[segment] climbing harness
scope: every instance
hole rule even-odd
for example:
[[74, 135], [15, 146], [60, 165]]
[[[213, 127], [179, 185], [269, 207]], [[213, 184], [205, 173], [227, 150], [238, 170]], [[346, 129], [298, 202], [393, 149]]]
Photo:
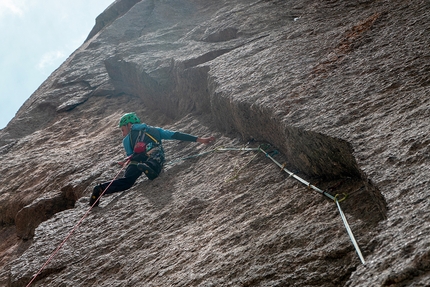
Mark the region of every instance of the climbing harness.
[[[345, 200], [347, 195], [343, 193], [341, 198], [338, 194], [334, 196], [319, 188], [313, 185], [287, 169], [285, 168], [286, 164], [282, 164], [275, 160], [272, 155], [278, 154], [276, 150], [272, 152], [268, 152], [263, 149], [268, 147], [268, 145], [263, 146], [261, 145], [256, 148], [251, 148], [245, 147], [241, 148], [229, 147], [219, 147], [209, 151], [194, 155], [176, 159], [167, 164], [171, 164], [180, 161], [197, 157], [208, 154], [213, 152], [222, 151], [254, 151], [261, 152], [268, 158], [274, 162], [281, 170], [285, 172], [289, 175], [288, 178], [292, 177], [311, 189], [334, 201], [337, 207], [342, 219], [343, 223], [356, 251], [361, 262], [364, 266], [365, 261], [357, 242], [353, 234], [345, 216], [341, 208], [339, 203]], [[233, 179], [237, 177], [239, 172], [244, 168], [242, 167], [233, 177], [228, 180]], [[255, 157], [253, 157], [247, 164], [251, 162]]]
[[93, 204], [87, 211], [84, 215], [73, 228], [66, 237], [48, 259], [35, 275], [34, 274], [31, 280], [26, 286], [27, 287], [31, 285], [33, 283], [37, 276], [41, 274], [41, 273], [49, 263], [63, 246], [66, 242], [76, 230], [87, 216], [92, 209], [97, 203], [111, 185], [113, 182], [127, 165], [128, 165], [130, 161], [130, 157], [129, 157], [123, 166], [113, 179], [111, 181], [107, 187], [106, 187]]

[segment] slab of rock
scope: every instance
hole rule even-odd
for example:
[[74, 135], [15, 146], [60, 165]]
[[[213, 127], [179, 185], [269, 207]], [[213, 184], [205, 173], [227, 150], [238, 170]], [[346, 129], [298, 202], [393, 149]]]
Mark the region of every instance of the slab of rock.
[[[95, 183], [111, 179], [119, 170], [115, 163], [124, 157], [117, 121], [124, 112], [134, 111], [149, 124], [198, 135], [216, 135], [215, 147], [171, 141], [165, 145], [168, 161], [202, 152], [207, 155], [166, 165], [165, 172], [153, 182], [142, 178], [129, 191], [102, 199], [101, 207], [92, 211], [69, 240], [35, 280], [34, 286], [423, 286], [430, 285], [429, 252], [429, 128], [429, 4], [425, 1], [201, 1], [197, 0], [139, 1], [114, 1], [97, 20], [85, 43], [54, 72], [27, 101], [6, 128], [0, 131], [0, 219], [8, 244], [2, 244], [0, 282], [7, 286], [25, 286], [88, 210], [88, 197]], [[265, 157], [251, 152], [208, 152], [217, 146], [246, 146], [268, 144], [276, 159], [290, 170], [333, 195], [349, 194], [341, 204], [365, 258], [366, 265], [361, 264], [334, 203], [295, 181]], [[11, 239], [17, 234], [24, 239]]]

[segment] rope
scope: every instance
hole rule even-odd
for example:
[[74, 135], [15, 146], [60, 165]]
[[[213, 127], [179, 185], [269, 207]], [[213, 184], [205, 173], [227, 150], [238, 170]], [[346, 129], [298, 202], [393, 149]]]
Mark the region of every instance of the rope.
[[301, 178], [285, 168], [285, 165], [282, 165], [278, 162], [259, 146], [259, 150], [263, 153], [276, 164], [284, 171], [289, 174], [289, 177], [292, 177], [299, 181], [305, 185], [310, 189], [312, 189], [334, 201], [336, 204], [347, 232], [361, 261], [364, 266], [365, 262], [359, 247], [352, 232], [345, 216], [340, 206], [339, 202], [340, 202], [346, 199], [346, 193], [343, 198], [339, 200], [337, 199], [338, 195], [334, 196], [320, 189]]
[[[342, 198], [338, 200], [338, 194], [334, 196], [319, 188], [313, 185], [309, 182], [303, 179], [287, 169], [285, 168], [286, 164], [281, 164], [272, 157], [269, 153], [264, 150], [262, 146], [257, 147], [259, 148], [249, 148], [221, 147], [202, 153], [178, 159], [169, 163], [171, 163], [183, 160], [200, 156], [216, 151], [257, 151], [262, 152], [265, 156], [271, 160], [279, 167], [289, 175], [288, 178], [292, 177], [311, 189], [334, 201], [335, 202], [341, 216], [344, 225], [349, 236], [360, 259], [364, 266], [365, 262], [359, 247], [352, 232], [345, 216], [341, 208], [339, 203], [345, 200], [347, 196], [345, 193]], [[252, 161], [256, 157], [254, 156], [246, 165], [239, 169], [233, 177], [228, 180], [229, 181], [237, 177], [240, 171]], [[277, 150], [272, 153], [277, 155]]]
[[335, 200], [335, 202], [337, 206], [343, 222], [349, 236], [352, 242], [361, 261], [363, 265], [365, 265], [365, 261], [358, 245], [352, 232], [345, 216], [340, 206], [339, 202], [336, 197]]
[[286, 170], [285, 165], [283, 165], [278, 162], [271, 156], [265, 151], [260, 147], [259, 146], [259, 151], [263, 152], [266, 156], [267, 157], [270, 159], [284, 171], [288, 174], [289, 174], [289, 177], [292, 177], [299, 181], [309, 188], [312, 189], [333, 200], [335, 199], [333, 196], [326, 192], [316, 187], [287, 169]]
[[169, 165], [182, 161], [198, 157], [209, 154], [210, 153], [220, 151], [257, 151], [260, 149], [258, 148], [244, 148], [226, 147], [218, 147], [211, 150], [197, 154], [179, 158], [175, 159], [172, 160], [165, 164], [165, 165]]
[[194, 158], [208, 154], [216, 151], [218, 149], [214, 149], [212, 150], [211, 150], [201, 153], [180, 158], [174, 159], [165, 164], [166, 165], [170, 165], [175, 163], [178, 162], [193, 158]]
[[[213, 152], [220, 151], [256, 151], [261, 152], [270, 159], [290, 176], [287, 177], [292, 177], [302, 183], [309, 188], [314, 190], [334, 201], [336, 204], [347, 232], [351, 240], [362, 263], [365, 264], [365, 262], [359, 247], [352, 232], [345, 216], [340, 206], [340, 202], [346, 199], [346, 194], [342, 199], [338, 200], [337, 197], [339, 195], [334, 196], [316, 187], [287, 169], [285, 168], [285, 164], [281, 164], [278, 162], [267, 152], [260, 146], [256, 148], [250, 148], [242, 147], [244, 148], [228, 147], [219, 147], [205, 152], [172, 160], [165, 165], [170, 165], [177, 162], [206, 155]], [[45, 268], [75, 231], [80, 225], [90, 212], [121, 172], [130, 162], [130, 157], [127, 161], [105, 189], [104, 190], [93, 204], [79, 221], [73, 228], [66, 237], [36, 274], [33, 277], [26, 287], [30, 286], [36, 278]], [[241, 170], [251, 162], [256, 156], [254, 156], [248, 163], [237, 171], [236, 175], [229, 180], [236, 178]], [[274, 150], [274, 154], [278, 153]]]
[[66, 237], [43, 265], [40, 269], [33, 277], [30, 282], [26, 285], [26, 287], [30, 286], [36, 278], [45, 268], [49, 263], [55, 256], [64, 245], [66, 242], [76, 230], [87, 216], [92, 209], [97, 203], [111, 185], [113, 182], [127, 165], [130, 161], [129, 157], [126, 162], [109, 184], [99, 196], [97, 199], [84, 215], [73, 228]]
[[258, 153], [256, 153], [247, 163], [237, 170], [237, 171], [233, 176], [226, 180], [226, 182], [229, 182], [237, 178], [242, 170], [252, 162], [250, 161], [253, 161], [258, 155]]

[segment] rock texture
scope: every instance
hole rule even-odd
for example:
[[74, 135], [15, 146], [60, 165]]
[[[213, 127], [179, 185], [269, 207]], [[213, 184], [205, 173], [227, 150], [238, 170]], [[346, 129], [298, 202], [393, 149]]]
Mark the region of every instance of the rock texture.
[[0, 229], [0, 285], [5, 286], [26, 286], [88, 210], [88, 198], [95, 183], [112, 179], [120, 170], [116, 162], [124, 158], [117, 121], [124, 112], [135, 111], [149, 124], [199, 135], [215, 135], [218, 139], [214, 145], [169, 141], [165, 143], [168, 161], [211, 150], [218, 146], [256, 146], [269, 143], [276, 159], [302, 177], [331, 194], [349, 194], [341, 204], [366, 260], [366, 266], [360, 263], [334, 203], [290, 178], [263, 155], [250, 152], [215, 152], [166, 165], [164, 173], [152, 182], [142, 177], [128, 192], [103, 197], [100, 207], [93, 209], [34, 281], [34, 286], [430, 286], [429, 144], [430, 104], [429, 1], [287, 1], [117, 0], [100, 15], [86, 41], [35, 91], [0, 135]]

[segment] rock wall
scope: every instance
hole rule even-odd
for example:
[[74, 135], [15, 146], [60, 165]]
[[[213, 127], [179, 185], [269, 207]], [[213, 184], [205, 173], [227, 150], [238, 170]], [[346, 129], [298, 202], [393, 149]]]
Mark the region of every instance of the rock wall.
[[[334, 204], [291, 179], [262, 155], [244, 152], [212, 152], [204, 156], [167, 165], [163, 174], [153, 182], [141, 178], [130, 191], [103, 198], [100, 208], [94, 209], [35, 281], [35, 286], [353, 286], [424, 286], [430, 283], [428, 196], [429, 154], [429, 50], [428, 29], [429, 4], [425, 1], [201, 1], [197, 0], [135, 1], [117, 0], [100, 15], [86, 41], [32, 95], [5, 129], [0, 131], [0, 183], [1, 265], [0, 280], [6, 286], [25, 286], [88, 209], [87, 200], [95, 183], [111, 179], [120, 170], [115, 163], [123, 157], [118, 119], [124, 112], [135, 111], [149, 124], [199, 135], [216, 135], [216, 146], [235, 146], [267, 144], [280, 153], [275, 157], [288, 168], [331, 194], [349, 194], [341, 204], [366, 259], [366, 266], [360, 263]], [[215, 147], [168, 141], [165, 145], [169, 160], [211, 150]]]

